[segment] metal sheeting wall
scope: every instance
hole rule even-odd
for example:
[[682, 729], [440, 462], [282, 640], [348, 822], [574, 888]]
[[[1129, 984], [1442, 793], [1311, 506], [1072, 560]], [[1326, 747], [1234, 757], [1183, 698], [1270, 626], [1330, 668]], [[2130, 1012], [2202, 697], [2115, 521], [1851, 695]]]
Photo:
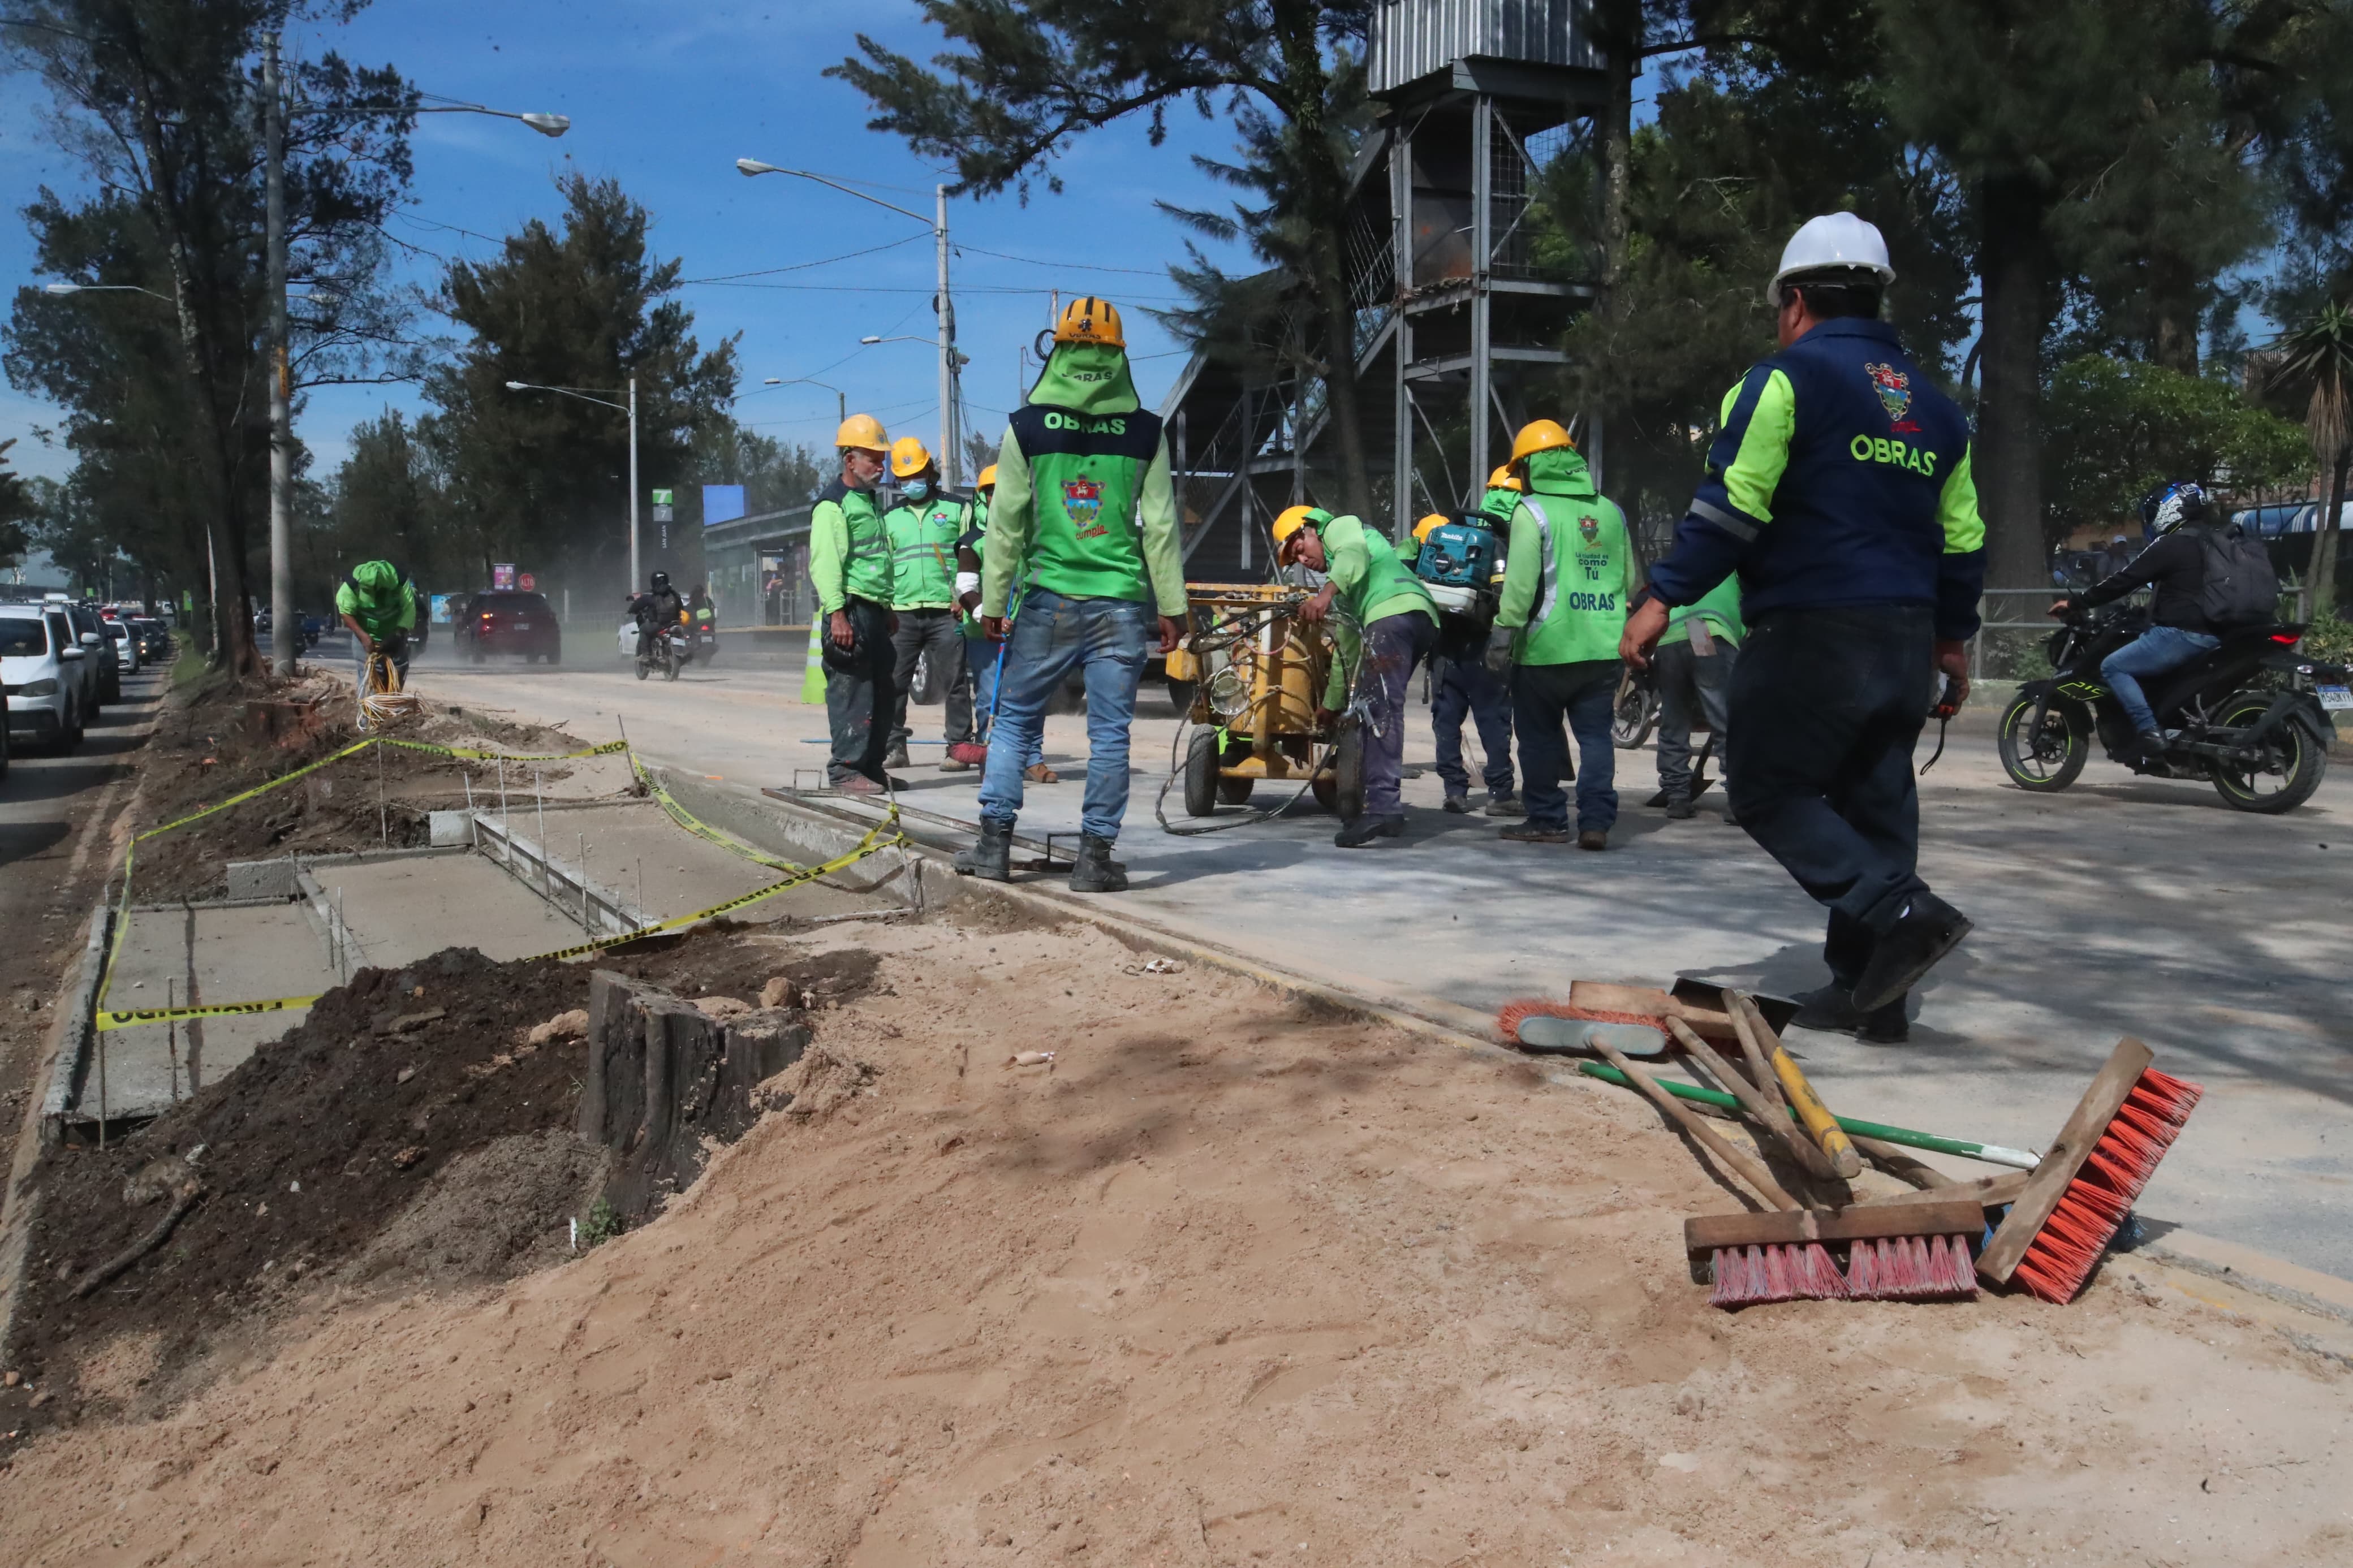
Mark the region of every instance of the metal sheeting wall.
[[1473, 56], [1556, 66], [1597, 68], [1601, 59], [1575, 21], [1580, 0], [1387, 0], [1373, 14], [1368, 47], [1369, 90], [1377, 95], [1448, 68], [1457, 59]]

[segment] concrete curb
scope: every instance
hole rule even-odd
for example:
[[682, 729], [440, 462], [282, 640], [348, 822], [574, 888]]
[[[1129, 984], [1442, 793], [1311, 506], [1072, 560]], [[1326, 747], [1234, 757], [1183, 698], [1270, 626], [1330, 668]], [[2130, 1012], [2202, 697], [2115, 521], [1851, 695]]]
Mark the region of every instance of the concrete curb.
[[77, 981], [68, 994], [69, 1004], [52, 1028], [70, 1027], [70, 1036], [55, 1040], [48, 1083], [42, 1100], [39, 1142], [44, 1150], [60, 1140], [67, 1117], [78, 1103], [79, 1087], [87, 1069], [95, 1035], [94, 1016], [99, 990], [104, 977], [108, 945], [112, 927], [111, 903], [102, 900], [94, 911]]
[[[928, 824], [907, 828], [922, 853], [910, 863], [920, 869], [927, 903], [986, 899], [1029, 912], [1095, 923], [1134, 947], [1220, 968], [1307, 1005], [1376, 1021], [1495, 1060], [1524, 1061], [1530, 1059], [1491, 1038], [1485, 1016], [1440, 1003], [1413, 1010], [1374, 1001], [1107, 910], [1093, 899], [1033, 885], [992, 883], [956, 876], [945, 862], [947, 833]], [[2353, 1283], [2152, 1218], [2145, 1221], [2150, 1235], [2126, 1257], [2137, 1257], [2223, 1282], [2311, 1316], [2353, 1324]], [[744, 785], [712, 782], [702, 773], [644, 760], [661, 773], [663, 785], [689, 809], [773, 854], [832, 856], [854, 844], [868, 826], [851, 812], [834, 813], [816, 801], [786, 804]], [[1546, 1074], [1548, 1083], [1599, 1087], [1582, 1075]], [[764, 828], [785, 838], [762, 841]]]

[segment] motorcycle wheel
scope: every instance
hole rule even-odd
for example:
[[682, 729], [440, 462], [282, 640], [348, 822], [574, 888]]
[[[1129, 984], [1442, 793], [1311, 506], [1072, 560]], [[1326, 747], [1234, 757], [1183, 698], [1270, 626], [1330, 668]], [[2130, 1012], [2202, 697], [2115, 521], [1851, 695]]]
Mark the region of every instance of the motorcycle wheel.
[[638, 660], [635, 666], [636, 678], [640, 681], [648, 679], [649, 672], [649, 665], [644, 660]]
[[1657, 723], [1661, 703], [1652, 674], [1629, 665], [1623, 668], [1613, 706], [1612, 741], [1616, 750], [1635, 750], [1641, 748], [1651, 735]]
[[[2266, 766], [2259, 771], [2234, 773], [2220, 763], [2210, 763], [2210, 778], [2224, 802], [2234, 809], [2260, 815], [2281, 815], [2305, 803], [2316, 790], [2325, 776], [2327, 756], [2302, 726], [2292, 721], [2284, 723], [2265, 744]], [[2248, 727], [2256, 723], [2270, 706], [2266, 694], [2250, 692], [2235, 697], [2222, 707], [2219, 722], [2224, 728]]]
[[674, 682], [679, 677], [682, 665], [680, 660], [672, 659], [665, 663], [664, 675], [666, 680]]
[[1998, 749], [2006, 774], [2017, 786], [2032, 793], [2056, 793], [2069, 787], [2082, 773], [2089, 755], [2090, 737], [2074, 709], [2055, 700], [2045, 710], [2041, 735], [2030, 738], [2025, 732], [2032, 721], [2035, 699], [2021, 696], [2006, 711], [1998, 734]]

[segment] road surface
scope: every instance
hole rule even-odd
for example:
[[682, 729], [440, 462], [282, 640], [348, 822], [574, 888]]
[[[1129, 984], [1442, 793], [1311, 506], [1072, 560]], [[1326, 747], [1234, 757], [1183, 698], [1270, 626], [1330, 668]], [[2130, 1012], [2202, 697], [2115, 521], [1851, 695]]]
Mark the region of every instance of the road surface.
[[[2002, 783], [1987, 720], [1969, 719], [1923, 785], [1926, 875], [1978, 923], [1977, 934], [1921, 988], [1911, 1042], [1888, 1048], [1800, 1031], [1791, 1039], [1835, 1109], [1968, 1139], [2042, 1147], [2121, 1034], [2147, 1038], [2166, 1068], [2206, 1084], [2210, 1094], [2144, 1202], [2144, 1212], [2353, 1279], [2353, 1029], [2346, 1016], [2344, 928], [2353, 880], [2353, 756], [2339, 748], [2338, 767], [2309, 806], [2276, 820], [2232, 813], [2205, 784], [2136, 780], [2101, 761], [2066, 795], [2032, 797]], [[1656, 788], [1648, 754], [1619, 753], [1621, 816], [1609, 853], [1499, 844], [1491, 819], [1442, 816], [1435, 774], [1408, 780], [1409, 837], [1368, 851], [1335, 851], [1332, 819], [1314, 813], [1195, 839], [1164, 836], [1152, 817], [1176, 723], [1164, 699], [1149, 690], [1135, 729], [1132, 802], [1120, 847], [1134, 882], [1122, 912], [1407, 1007], [1485, 1017], [1515, 995], [1564, 993], [1572, 977], [1663, 982], [1688, 973], [1785, 993], [1820, 984], [1820, 913], [1750, 841], [1704, 804], [1697, 820], [1671, 824], [1641, 804]], [[575, 637], [564, 668], [454, 665], [438, 647], [413, 678], [433, 695], [563, 725], [586, 739], [627, 733], [644, 754], [745, 786], [807, 782], [824, 761], [822, 710], [798, 702], [799, 669], [720, 662], [672, 682], [637, 682], [606, 639]], [[1085, 750], [1082, 719], [1050, 720], [1047, 753], [1066, 781], [1031, 790], [1023, 833], [1074, 832]], [[964, 819], [976, 816], [976, 773], [937, 773], [939, 708], [918, 708], [909, 801]], [[1426, 708], [1409, 717], [1409, 766], [1432, 760]]]

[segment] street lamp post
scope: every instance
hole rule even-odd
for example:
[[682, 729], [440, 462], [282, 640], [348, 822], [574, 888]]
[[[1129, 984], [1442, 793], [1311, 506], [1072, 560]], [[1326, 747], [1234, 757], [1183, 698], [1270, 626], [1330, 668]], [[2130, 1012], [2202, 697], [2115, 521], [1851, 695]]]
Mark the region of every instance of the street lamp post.
[[[270, 436], [269, 520], [273, 665], [281, 677], [295, 674], [301, 639], [287, 633], [294, 622], [290, 535], [293, 439], [290, 420], [290, 354], [287, 301], [288, 256], [284, 199], [286, 108], [280, 61], [280, 35], [271, 31], [263, 37], [262, 87], [265, 97], [266, 237], [271, 381], [269, 404]], [[414, 109], [416, 113], [476, 113], [515, 120], [549, 137], [561, 137], [571, 126], [567, 116], [536, 112], [517, 113], [449, 100]], [[408, 112], [396, 109], [354, 109], [341, 111], [363, 116]]]
[[846, 395], [839, 388], [812, 378], [764, 378], [763, 385], [771, 387], [790, 384], [810, 384], [825, 390], [836, 391], [838, 405], [838, 423], [843, 423], [847, 421], [846, 404]]
[[786, 174], [812, 181], [931, 226], [935, 240], [937, 291], [934, 304], [940, 324], [938, 377], [940, 405], [940, 458], [944, 483], [952, 488], [959, 484], [961, 466], [956, 405], [957, 356], [955, 347], [955, 317], [950, 286], [949, 247], [946, 204], [948, 186], [935, 184], [935, 215], [931, 218], [816, 174], [741, 157], [735, 166], [747, 177], [768, 174]]
[[627, 404], [616, 403], [583, 389], [511, 381], [504, 384], [508, 391], [543, 390], [569, 396], [626, 413], [628, 423], [628, 548], [630, 593], [637, 592], [639, 580], [639, 521], [638, 378], [633, 372], [628, 379]]

